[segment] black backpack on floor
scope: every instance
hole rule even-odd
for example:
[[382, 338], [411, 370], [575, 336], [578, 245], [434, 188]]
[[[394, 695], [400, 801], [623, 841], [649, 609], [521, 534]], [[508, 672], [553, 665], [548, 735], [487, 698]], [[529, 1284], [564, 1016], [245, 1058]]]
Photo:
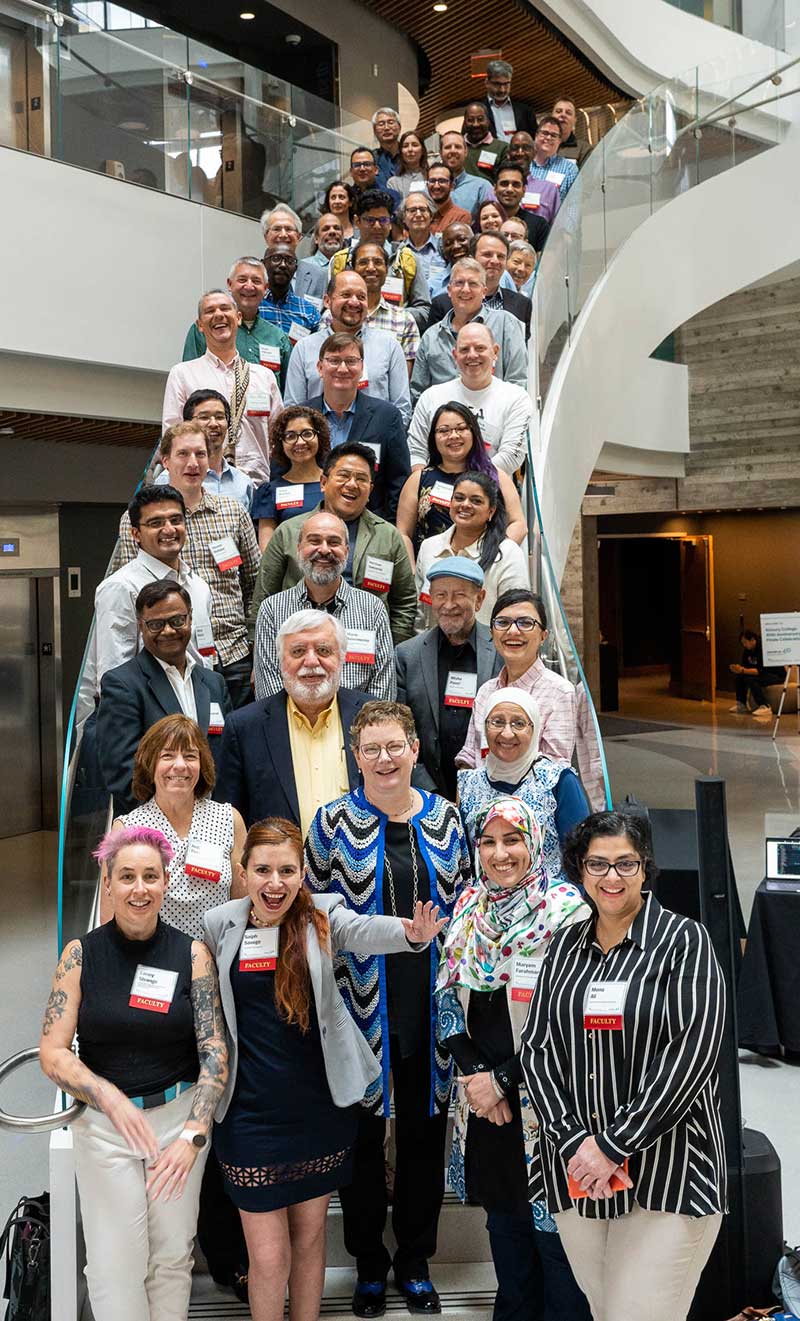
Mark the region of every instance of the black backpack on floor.
[[50, 1321], [50, 1195], [45, 1192], [36, 1198], [22, 1198], [9, 1217], [0, 1237], [0, 1262], [5, 1253], [6, 1263], [4, 1295], [8, 1300], [4, 1321]]

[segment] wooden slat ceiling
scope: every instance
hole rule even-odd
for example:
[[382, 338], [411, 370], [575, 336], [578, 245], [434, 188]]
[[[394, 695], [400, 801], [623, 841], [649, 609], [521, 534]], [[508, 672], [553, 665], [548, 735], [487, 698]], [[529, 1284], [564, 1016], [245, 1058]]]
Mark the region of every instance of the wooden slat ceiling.
[[160, 431], [158, 424], [87, 418], [39, 413], [0, 411], [0, 447], [4, 439], [12, 439], [10, 435], [3, 435], [4, 430], [12, 428], [14, 438], [55, 441], [63, 443], [84, 443], [145, 448], [151, 450], [159, 439]]
[[420, 100], [420, 130], [427, 135], [443, 115], [483, 92], [483, 80], [470, 78], [470, 57], [484, 50], [502, 51], [502, 57], [514, 65], [513, 96], [532, 102], [536, 110], [549, 110], [558, 95], [569, 95], [579, 106], [591, 107], [626, 98], [523, 0], [450, 0], [446, 13], [433, 12], [433, 0], [361, 0], [361, 3], [408, 36], [422, 49], [431, 67], [431, 81]]

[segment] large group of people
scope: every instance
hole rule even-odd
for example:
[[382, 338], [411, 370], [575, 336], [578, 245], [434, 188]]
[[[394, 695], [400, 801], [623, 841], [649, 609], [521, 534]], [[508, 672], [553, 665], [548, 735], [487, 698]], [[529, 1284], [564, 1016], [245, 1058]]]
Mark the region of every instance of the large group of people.
[[292, 1321], [317, 1321], [324, 1282], [326, 1213], [332, 1191], [340, 1191], [345, 1245], [355, 1262], [354, 1315], [382, 1316], [389, 1272], [412, 1314], [442, 1310], [431, 1268], [445, 1186], [484, 1209], [498, 1285], [495, 1321], [631, 1321], [647, 1288], [651, 1321], [684, 1318], [724, 1210], [724, 1170], [715, 1069], [724, 1008], [721, 978], [703, 927], [662, 910], [647, 887], [655, 869], [645, 821], [607, 811], [603, 778], [585, 740], [584, 697], [547, 662], [548, 611], [530, 581], [521, 486], [531, 414], [527, 377], [531, 284], [548, 228], [583, 159], [573, 102], [561, 97], [546, 116], [511, 98], [511, 66], [491, 60], [483, 99], [466, 106], [462, 131], [443, 133], [438, 161], [389, 107], [372, 118], [377, 144], [353, 151], [349, 177], [330, 184], [310, 236], [291, 207], [279, 203], [262, 218], [266, 253], [233, 260], [225, 286], [202, 292], [182, 357], [168, 375], [158, 459], [122, 517], [116, 553], [96, 596], [96, 623], [78, 708], [83, 738], [113, 803], [113, 824], [96, 849], [101, 869], [100, 926], [65, 946], [45, 1013], [40, 1059], [48, 1076], [87, 1107], [72, 1126], [95, 1321], [180, 1321], [187, 1316], [195, 1232], [215, 1280], [248, 1300], [254, 1321], [281, 1321], [288, 1289]]

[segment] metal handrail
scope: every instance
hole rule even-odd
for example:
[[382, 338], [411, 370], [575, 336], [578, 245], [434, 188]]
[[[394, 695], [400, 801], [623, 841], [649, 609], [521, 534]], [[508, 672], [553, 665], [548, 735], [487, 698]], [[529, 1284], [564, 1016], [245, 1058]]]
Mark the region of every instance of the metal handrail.
[[[39, 1117], [25, 1117], [8, 1114], [0, 1106], [0, 1129], [27, 1133], [44, 1132], [65, 1127], [74, 1121], [86, 1108], [84, 1102], [74, 1102], [62, 1111]], [[0, 1064], [0, 1084], [15, 1070], [25, 1064], [39, 1059], [39, 1048], [35, 1047], [18, 1052]]]
[[[699, 116], [682, 127], [676, 134], [676, 139], [685, 134], [698, 128], [702, 128], [706, 123], [713, 122], [712, 117], [720, 116], [720, 112], [740, 101], [744, 97], [767, 81], [780, 82], [780, 75], [800, 62], [800, 56], [796, 56], [770, 73], [765, 73], [747, 87], [736, 93], [720, 103], [705, 115]], [[791, 93], [782, 93], [781, 96], [770, 97], [751, 106], [742, 105], [736, 113], [742, 113], [772, 102]]]

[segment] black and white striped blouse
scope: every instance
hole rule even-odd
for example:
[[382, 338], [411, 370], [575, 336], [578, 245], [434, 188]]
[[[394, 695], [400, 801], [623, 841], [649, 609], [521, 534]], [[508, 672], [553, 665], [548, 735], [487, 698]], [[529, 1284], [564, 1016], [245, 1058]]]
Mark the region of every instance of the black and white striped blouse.
[[[700, 1216], [725, 1209], [726, 1170], [716, 1068], [725, 1014], [725, 987], [708, 933], [699, 923], [665, 910], [650, 893], [621, 943], [605, 953], [595, 939], [595, 918], [565, 929], [551, 941], [522, 1038], [521, 1058], [526, 1085], [543, 1129], [530, 1173], [530, 1200], [545, 1200], [551, 1213], [575, 1208], [589, 1218], [614, 1218], [630, 1210], [634, 1202], [645, 1209]], [[627, 1158], [633, 1187], [603, 1200], [569, 1199], [567, 1165], [585, 1138], [592, 1135], [605, 1155], [619, 1164]], [[612, 988], [611, 1000], [624, 996], [621, 1030], [598, 1029], [583, 1010], [592, 983], [626, 983], [626, 992]]]

